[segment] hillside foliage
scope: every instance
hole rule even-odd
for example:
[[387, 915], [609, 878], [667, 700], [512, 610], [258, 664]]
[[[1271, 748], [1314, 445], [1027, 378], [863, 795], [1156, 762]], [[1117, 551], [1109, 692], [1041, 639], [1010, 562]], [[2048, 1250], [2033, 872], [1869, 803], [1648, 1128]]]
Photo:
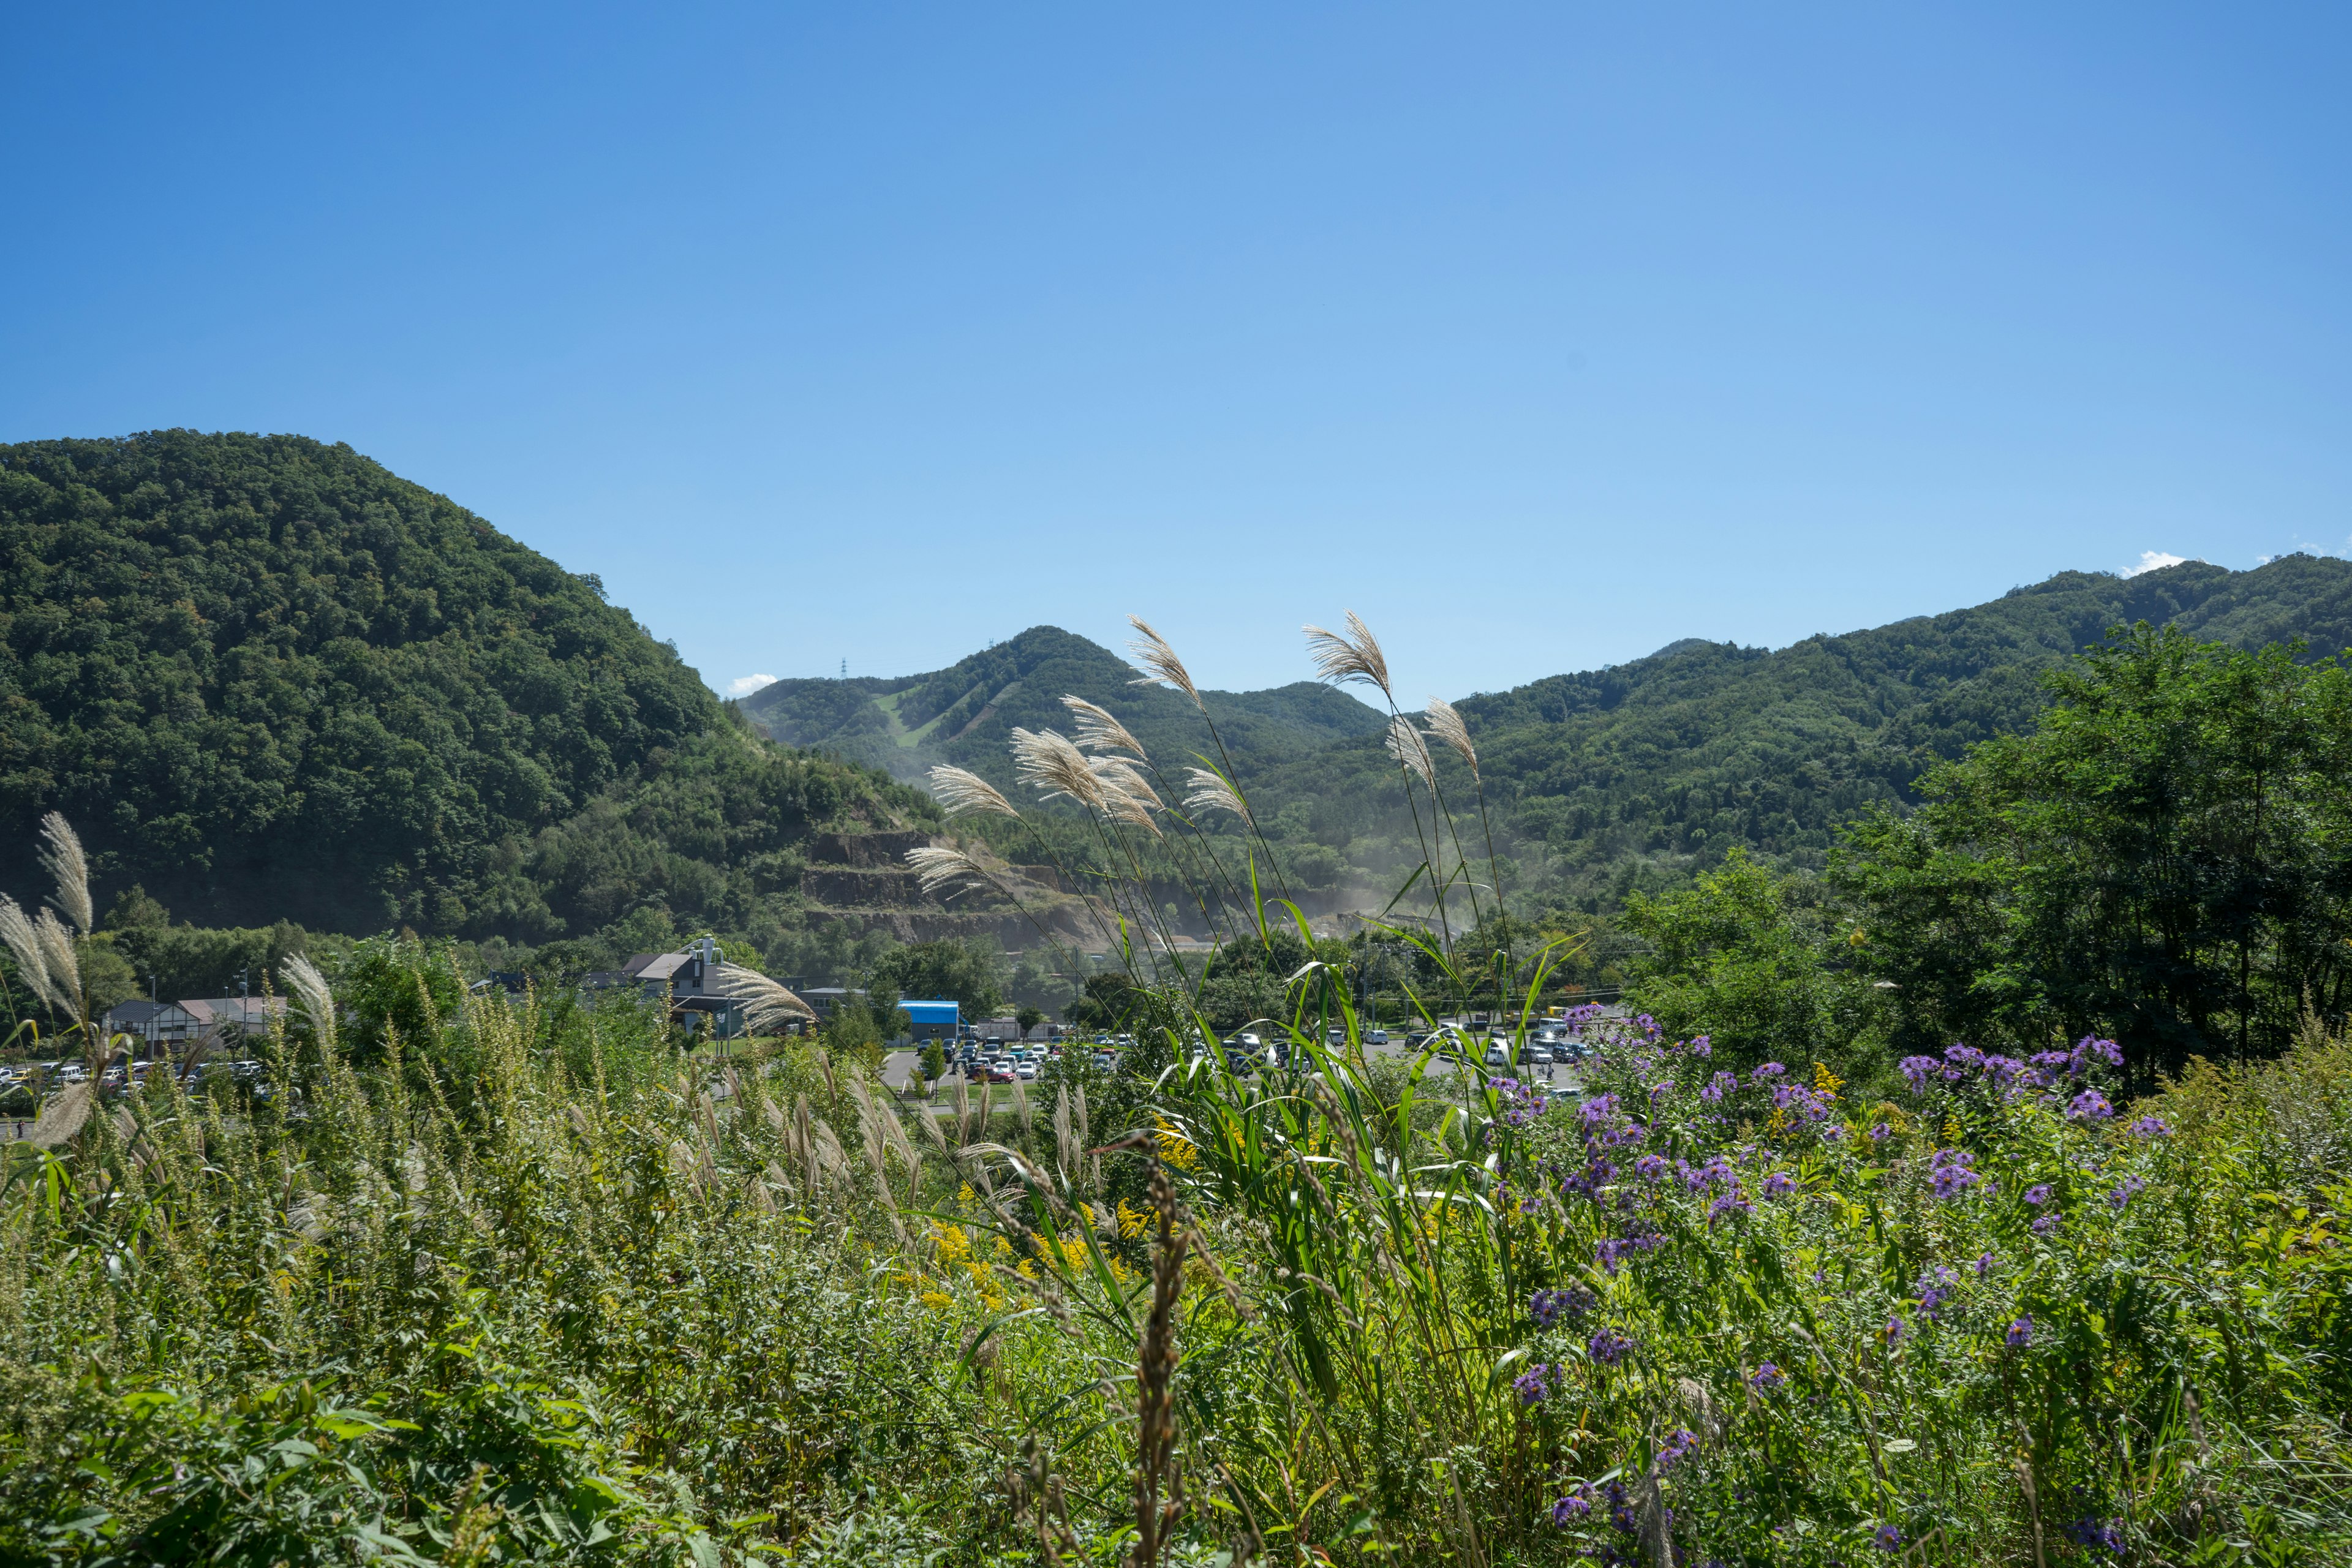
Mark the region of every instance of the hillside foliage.
[[106, 889], [134, 884], [203, 927], [286, 921], [354, 934], [395, 927], [530, 942], [583, 937], [655, 903], [681, 919], [777, 935], [790, 927], [799, 847], [813, 827], [928, 817], [925, 798], [855, 766], [774, 748], [729, 712], [677, 656], [603, 593], [458, 507], [343, 447], [293, 437], [166, 431], [119, 440], [60, 440], [0, 447], [0, 836], [23, 841], [44, 812], [61, 809], [81, 825]]

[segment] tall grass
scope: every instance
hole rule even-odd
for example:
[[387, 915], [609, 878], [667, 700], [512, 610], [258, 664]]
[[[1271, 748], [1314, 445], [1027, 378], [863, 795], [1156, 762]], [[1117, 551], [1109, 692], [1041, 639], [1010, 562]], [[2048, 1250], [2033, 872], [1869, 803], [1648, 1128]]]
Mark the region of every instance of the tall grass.
[[[1573, 1093], [1364, 1047], [1344, 975], [1314, 959], [1288, 980], [1287, 1067], [1236, 1076], [1195, 1006], [1202, 974], [1172, 960], [1138, 889], [1070, 881], [1124, 942], [1141, 1059], [1107, 1079], [1073, 1060], [1041, 1083], [900, 1106], [857, 1063], [778, 1041], [717, 1068], [674, 1055], [657, 1016], [475, 996], [443, 1013], [415, 952], [421, 1021], [361, 1054], [344, 1049], [327, 976], [287, 975], [302, 1005], [268, 1037], [267, 1091], [161, 1077], [47, 1146], [9, 1152], [0, 1218], [0, 1560], [43, 1562], [596, 1561], [883, 1563], [2326, 1563], [2352, 1552], [2344, 1169], [2347, 1046], [2315, 1028], [2291, 1058], [2255, 1072], [2204, 1071], [2117, 1111], [2098, 1043], [2026, 1064], [1957, 1052], [1904, 1064], [1915, 1089], [1864, 1104], [1813, 1063], [1726, 1076], [1705, 1045], [1587, 1019], [1594, 1053]], [[1212, 738], [1191, 801], [1177, 801], [1111, 724], [1084, 713], [1078, 740], [1029, 744], [1035, 781], [1087, 810], [1108, 854], [1172, 837], [1200, 850], [1198, 898], [1236, 933], [1306, 924], [1263, 880], [1257, 838], [1227, 868], [1189, 812], [1250, 809]], [[1509, 984], [1524, 1007], [1543, 975], [1461, 951], [1442, 920], [1407, 931], [1441, 977], [1431, 1016]], [[918, 862], [943, 884], [1004, 884], [971, 846]], [[1352, 622], [1334, 668], [1388, 674], [1367, 629]], [[942, 797], [994, 816], [1026, 808], [953, 780]], [[1148, 669], [1188, 690], [1181, 660], [1154, 636]], [[1463, 878], [1421, 869], [1433, 901]], [[1454, 831], [1433, 788], [1430, 841]]]

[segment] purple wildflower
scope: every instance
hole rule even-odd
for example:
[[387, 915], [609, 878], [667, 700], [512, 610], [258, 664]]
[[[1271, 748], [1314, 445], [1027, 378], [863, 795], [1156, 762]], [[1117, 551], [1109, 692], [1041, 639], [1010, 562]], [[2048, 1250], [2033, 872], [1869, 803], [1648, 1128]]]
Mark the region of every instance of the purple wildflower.
[[1956, 1163], [1936, 1168], [1931, 1174], [1931, 1192], [1938, 1199], [1948, 1200], [1957, 1197], [1979, 1180], [1978, 1173], [1963, 1165]]
[[1603, 1365], [1613, 1367], [1621, 1363], [1624, 1355], [1633, 1348], [1633, 1342], [1603, 1328], [1593, 1334], [1588, 1343], [1588, 1351], [1592, 1360]]
[[2116, 1041], [2086, 1036], [2079, 1041], [2069, 1056], [2070, 1063], [2077, 1072], [2086, 1070], [2093, 1061], [2103, 1061], [2111, 1066], [2121, 1067], [2124, 1056]]
[[2126, 1207], [2136, 1194], [2147, 1186], [2146, 1180], [2137, 1176], [2129, 1176], [2108, 1194], [2108, 1201], [2112, 1208], [2120, 1210]]
[[1711, 1057], [1711, 1037], [1703, 1034], [1690, 1041], [1690, 1049], [1696, 1058], [1705, 1058]]
[[1530, 1300], [1529, 1313], [1540, 1329], [1550, 1329], [1562, 1318], [1580, 1317], [1595, 1304], [1595, 1298], [1589, 1292], [1577, 1286], [1559, 1289], [1536, 1290]]
[[1588, 1131], [1598, 1128], [1615, 1115], [1619, 1106], [1618, 1097], [1609, 1092], [1583, 1102], [1581, 1112], [1583, 1123]]
[[1587, 1489], [1580, 1486], [1577, 1491], [1564, 1495], [1556, 1500], [1551, 1509], [1551, 1519], [1555, 1526], [1565, 1528], [1588, 1517], [1591, 1510], [1591, 1501]]
[[2038, 1217], [2031, 1223], [2030, 1228], [2036, 1236], [2046, 1236], [2055, 1229], [2060, 1222], [2061, 1216], [2056, 1212]]
[[1730, 1072], [1718, 1070], [1711, 1078], [1708, 1084], [1700, 1091], [1702, 1099], [1709, 1103], [1719, 1103], [1728, 1092], [1737, 1089], [1738, 1082], [1736, 1075]]
[[1874, 1142], [1883, 1142], [1893, 1135], [1893, 1131], [1890, 1125], [1883, 1121], [1875, 1124], [1870, 1129], [1867, 1135]]
[[1768, 1361], [1759, 1364], [1757, 1369], [1747, 1380], [1750, 1386], [1760, 1392], [1769, 1392], [1781, 1387], [1786, 1382], [1786, 1374], [1773, 1363]]
[[2030, 1315], [2022, 1315], [2011, 1322], [2007, 1331], [2006, 1339], [2008, 1346], [2012, 1349], [2024, 1349], [2030, 1345], [2034, 1331], [2034, 1324]]
[[1673, 1169], [1669, 1162], [1664, 1155], [1652, 1153], [1643, 1155], [1636, 1161], [1634, 1169], [1644, 1180], [1654, 1183], [1663, 1179]]
[[1900, 1342], [1906, 1331], [1906, 1327], [1899, 1315], [1890, 1317], [1883, 1331], [1885, 1339], [1890, 1345]]
[[1942, 1064], [1936, 1058], [1921, 1055], [1904, 1058], [1897, 1067], [1916, 1094], [1924, 1093], [1929, 1082], [1940, 1070]]
[[2170, 1135], [2171, 1129], [2162, 1118], [2153, 1115], [2145, 1115], [2132, 1123], [2130, 1130], [2135, 1135], [2147, 1139], [2150, 1139]]
[[2114, 1115], [2114, 1108], [2095, 1089], [2086, 1089], [2069, 1104], [2065, 1113], [2067, 1119], [2084, 1123], [2109, 1119]]
[[1662, 1472], [1696, 1452], [1698, 1447], [1698, 1438], [1689, 1429], [1677, 1427], [1668, 1435], [1655, 1455], [1656, 1468]]
[[1874, 1533], [1874, 1542], [1879, 1550], [1891, 1553], [1900, 1549], [1904, 1539], [1902, 1531], [1895, 1524], [1885, 1523], [1877, 1527]]
[[1750, 1074], [1751, 1081], [1760, 1083], [1769, 1079], [1784, 1076], [1786, 1072], [1785, 1066], [1776, 1061], [1769, 1061], [1754, 1068]]
[[2120, 1558], [2126, 1550], [2120, 1520], [2101, 1520], [2095, 1517], [2084, 1517], [2067, 1526], [2068, 1536], [2078, 1544], [2093, 1550], [2103, 1550]]
[[1797, 1184], [1794, 1179], [1785, 1172], [1776, 1172], [1767, 1176], [1761, 1186], [1762, 1195], [1768, 1199], [1778, 1197], [1795, 1191]]
[[1744, 1215], [1752, 1214], [1752, 1205], [1740, 1189], [1736, 1187], [1712, 1200], [1707, 1210], [1707, 1224], [1711, 1229], [1717, 1220], [1734, 1214]]
[[2036, 1184], [2022, 1194], [2023, 1200], [2029, 1205], [2037, 1207], [2042, 1206], [2051, 1201], [2053, 1194], [2053, 1188], [2048, 1184]]
[[1553, 1369], [1541, 1363], [1531, 1363], [1528, 1370], [1514, 1380], [1513, 1386], [1524, 1405], [1535, 1405], [1549, 1397], [1551, 1391], [1549, 1374]]
[[1988, 1277], [1994, 1264], [1995, 1258], [1993, 1252], [1986, 1251], [1977, 1259], [1974, 1266], [1978, 1278], [1982, 1279]]

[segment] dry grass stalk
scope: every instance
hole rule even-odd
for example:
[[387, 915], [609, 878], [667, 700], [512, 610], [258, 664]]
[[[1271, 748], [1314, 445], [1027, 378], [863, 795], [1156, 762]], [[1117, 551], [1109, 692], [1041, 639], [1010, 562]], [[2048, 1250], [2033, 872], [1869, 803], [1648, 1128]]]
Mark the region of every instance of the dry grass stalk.
[[746, 1031], [755, 1035], [771, 1030], [788, 1019], [814, 1021], [817, 1016], [808, 1005], [784, 986], [755, 970], [723, 962], [718, 965], [717, 975], [719, 993], [743, 1005]]
[[1426, 710], [1429, 724], [1426, 733], [1446, 744], [1461, 756], [1470, 768], [1475, 779], [1479, 773], [1478, 758], [1464, 721], [1456, 709], [1442, 699], [1431, 696]]
[[1385, 746], [1386, 751], [1426, 786], [1431, 784], [1433, 772], [1431, 756], [1420, 731], [1405, 718], [1399, 716], [1392, 719]]
[[1128, 618], [1139, 636], [1127, 645], [1136, 662], [1150, 673], [1132, 683], [1137, 685], [1164, 683], [1184, 693], [1199, 708], [1205, 711], [1199, 691], [1171, 646], [1141, 618], [1131, 615]]
[[967, 770], [948, 765], [934, 766], [929, 773], [933, 793], [950, 817], [970, 815], [998, 815], [1017, 818], [1018, 811], [1001, 792], [982, 777]]
[[1392, 699], [1384, 655], [1375, 638], [1355, 611], [1346, 612], [1348, 633], [1341, 634], [1311, 625], [1304, 627], [1310, 655], [1321, 679], [1337, 683], [1362, 681], [1372, 685]]
[[1146, 760], [1147, 754], [1144, 748], [1116, 717], [1099, 706], [1074, 695], [1066, 695], [1061, 700], [1076, 720], [1076, 743], [1082, 749], [1095, 752], [1121, 751], [1132, 752], [1138, 760]]
[[1176, 1438], [1172, 1382], [1177, 1361], [1175, 1340], [1176, 1313], [1183, 1285], [1182, 1264], [1189, 1236], [1177, 1228], [1175, 1196], [1164, 1168], [1155, 1160], [1150, 1188], [1155, 1222], [1152, 1306], [1139, 1351], [1138, 1373], [1139, 1453], [1134, 1490], [1137, 1524], [1136, 1544], [1131, 1562], [1139, 1568], [1157, 1568], [1163, 1545], [1184, 1510], [1181, 1478], [1174, 1466]]
[[1194, 767], [1187, 770], [1192, 789], [1185, 798], [1185, 805], [1192, 811], [1223, 810], [1237, 816], [1247, 825], [1255, 826], [1245, 802], [1229, 782], [1213, 771]]

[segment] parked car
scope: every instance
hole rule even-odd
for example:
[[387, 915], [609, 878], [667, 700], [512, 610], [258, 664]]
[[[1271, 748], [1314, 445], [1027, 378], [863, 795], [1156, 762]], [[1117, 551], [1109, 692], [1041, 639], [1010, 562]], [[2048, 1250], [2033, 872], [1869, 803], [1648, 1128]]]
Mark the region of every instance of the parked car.
[[1363, 1036], [1363, 1040], [1366, 1045], [1377, 1045], [1383, 1046], [1390, 1043], [1390, 1037], [1386, 1031], [1376, 1027], [1366, 1031]]

